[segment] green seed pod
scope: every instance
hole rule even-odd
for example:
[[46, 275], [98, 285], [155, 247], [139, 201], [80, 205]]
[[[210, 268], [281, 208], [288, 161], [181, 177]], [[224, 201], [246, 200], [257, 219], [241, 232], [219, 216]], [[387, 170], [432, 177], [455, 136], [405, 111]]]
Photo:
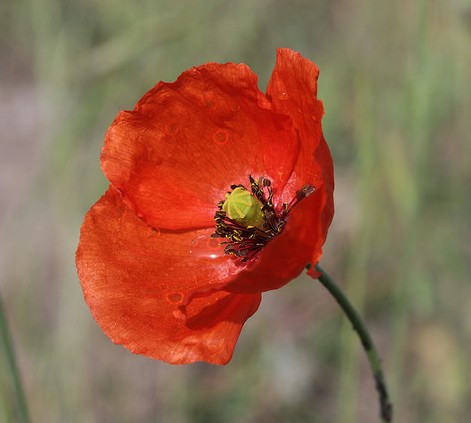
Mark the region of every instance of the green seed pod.
[[230, 193], [226, 195], [226, 199], [221, 209], [227, 214], [227, 216], [231, 219], [247, 227], [251, 226], [263, 229], [264, 221], [264, 215], [262, 211], [262, 205], [259, 200], [243, 187], [237, 187]]

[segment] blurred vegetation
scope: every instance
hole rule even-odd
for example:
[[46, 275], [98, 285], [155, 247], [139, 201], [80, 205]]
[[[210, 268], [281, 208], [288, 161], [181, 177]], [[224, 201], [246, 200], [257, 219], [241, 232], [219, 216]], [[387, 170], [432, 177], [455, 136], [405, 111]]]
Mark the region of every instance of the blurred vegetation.
[[[471, 413], [471, 285], [468, 278], [471, 273], [471, 92], [468, 85], [471, 66], [471, 4], [468, 0], [358, 1], [261, 0], [257, 1], [175, 0], [2, 0], [0, 8], [0, 289], [33, 422], [245, 422], [315, 422], [366, 423], [378, 421], [376, 395], [364, 354], [337, 306], [320, 285], [304, 276], [278, 291], [266, 294], [260, 310], [246, 325], [231, 363], [224, 368], [202, 364], [174, 367], [133, 355], [108, 340], [94, 322], [83, 300], [73, 261], [82, 217], [107, 187], [98, 160], [104, 134], [119, 109], [132, 109], [137, 100], [159, 80], [173, 81], [185, 69], [208, 61], [248, 63], [259, 76], [263, 90], [275, 63], [275, 47], [291, 47], [317, 63], [321, 69], [319, 93], [325, 104], [324, 130], [336, 163], [336, 214], [322, 262], [362, 312], [383, 357], [398, 422], [465, 422]], [[19, 419], [5, 357], [0, 358], [0, 422]]]

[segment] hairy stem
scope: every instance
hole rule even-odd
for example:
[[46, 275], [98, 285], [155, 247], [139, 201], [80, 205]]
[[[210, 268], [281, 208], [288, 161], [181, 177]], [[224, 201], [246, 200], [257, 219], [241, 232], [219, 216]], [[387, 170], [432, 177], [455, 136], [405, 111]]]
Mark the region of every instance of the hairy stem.
[[389, 398], [384, 376], [379, 355], [368, 331], [365, 325], [353, 306], [328, 274], [318, 265], [314, 267], [320, 273], [319, 280], [335, 299], [342, 309], [351, 323], [354, 329], [358, 334], [361, 342], [366, 353], [375, 382], [376, 389], [378, 393], [380, 409], [380, 413], [383, 423], [392, 423], [392, 405]]

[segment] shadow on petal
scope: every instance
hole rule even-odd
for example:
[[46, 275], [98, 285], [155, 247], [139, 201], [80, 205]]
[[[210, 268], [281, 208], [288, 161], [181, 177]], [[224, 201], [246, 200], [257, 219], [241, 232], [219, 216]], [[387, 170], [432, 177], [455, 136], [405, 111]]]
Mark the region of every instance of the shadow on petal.
[[249, 317], [258, 309], [261, 299], [261, 294], [235, 294], [219, 291], [207, 296], [195, 298], [186, 306], [180, 307], [180, 310], [186, 314], [186, 326], [190, 329], [196, 330], [216, 326], [222, 322], [228, 322], [241, 327]]

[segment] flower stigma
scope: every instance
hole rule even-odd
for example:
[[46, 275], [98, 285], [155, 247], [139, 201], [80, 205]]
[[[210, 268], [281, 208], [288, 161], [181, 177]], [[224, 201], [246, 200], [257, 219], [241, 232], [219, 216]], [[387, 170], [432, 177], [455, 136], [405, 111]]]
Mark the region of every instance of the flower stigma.
[[238, 186], [231, 192], [226, 194], [226, 199], [222, 206], [222, 211], [224, 211], [229, 218], [244, 226], [249, 227], [249, 226], [256, 227], [263, 230], [264, 222], [264, 213], [262, 212], [263, 204], [244, 187], [242, 186]]
[[224, 253], [240, 258], [242, 262], [246, 262], [253, 258], [266, 244], [283, 231], [290, 211], [299, 202], [314, 192], [315, 188], [309, 185], [304, 186], [289, 203], [283, 203], [281, 211], [277, 213], [273, 204], [273, 193], [271, 182], [268, 178], [262, 177], [257, 181], [249, 175], [251, 193], [242, 185], [231, 185], [231, 190], [226, 194], [226, 198], [218, 204], [218, 209], [214, 216], [216, 231], [212, 234], [212, 238], [226, 238], [220, 244], [225, 246]]

